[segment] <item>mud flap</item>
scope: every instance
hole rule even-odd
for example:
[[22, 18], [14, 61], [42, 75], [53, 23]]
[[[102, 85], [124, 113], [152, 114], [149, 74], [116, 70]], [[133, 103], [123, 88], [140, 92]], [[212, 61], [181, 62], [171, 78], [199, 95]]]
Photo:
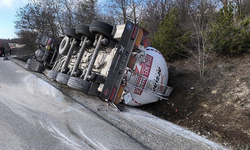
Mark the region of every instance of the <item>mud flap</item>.
[[120, 102], [123, 92], [125, 86], [123, 85], [122, 84], [119, 88], [118, 93], [117, 91], [117, 95], [113, 103], [116, 107], [118, 109], [121, 111], [124, 109], [125, 105], [121, 103]]
[[89, 90], [87, 94], [90, 95], [95, 96], [99, 96], [100, 95], [100, 91], [99, 93], [98, 88], [100, 84], [98, 83], [92, 82]]

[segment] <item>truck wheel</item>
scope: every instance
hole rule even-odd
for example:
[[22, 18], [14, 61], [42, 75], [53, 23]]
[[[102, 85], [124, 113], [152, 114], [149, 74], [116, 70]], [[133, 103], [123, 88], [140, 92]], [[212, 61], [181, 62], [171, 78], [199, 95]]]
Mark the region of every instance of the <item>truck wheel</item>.
[[80, 37], [76, 34], [75, 30], [77, 29], [73, 28], [67, 28], [65, 32], [65, 34], [66, 36], [75, 38], [79, 40], [80, 40]]
[[29, 69], [29, 66], [31, 65], [27, 64], [25, 66], [26, 69]]
[[94, 34], [94, 35], [98, 33], [101, 34], [106, 37], [110, 39], [112, 39], [113, 38], [111, 34], [113, 29], [113, 26], [104, 22], [102, 22], [97, 20], [93, 20], [91, 23], [89, 28], [90, 32]]
[[59, 72], [56, 78], [56, 81], [63, 84], [67, 84], [68, 81], [70, 77], [70, 75], [66, 74], [60, 72], [60, 74]]
[[93, 34], [89, 31], [89, 26], [87, 25], [78, 25], [76, 28], [76, 32], [75, 30], [76, 34], [78, 34], [80, 36], [84, 36], [90, 38], [92, 40], [96, 39], [95, 38]]
[[31, 63], [31, 59], [28, 59], [26, 64], [25, 66], [26, 70], [27, 68], [28, 70]]
[[91, 83], [88, 81], [75, 77], [70, 77], [68, 82], [67, 85], [72, 88], [75, 89], [82, 91], [85, 93], [88, 93], [89, 89], [90, 89]]
[[65, 36], [62, 40], [59, 47], [59, 54], [64, 56], [67, 55], [68, 52], [70, 47], [70, 38], [66, 36]]
[[53, 80], [56, 80], [56, 78], [58, 74], [58, 72], [53, 70], [50, 70], [47, 75], [47, 77]]

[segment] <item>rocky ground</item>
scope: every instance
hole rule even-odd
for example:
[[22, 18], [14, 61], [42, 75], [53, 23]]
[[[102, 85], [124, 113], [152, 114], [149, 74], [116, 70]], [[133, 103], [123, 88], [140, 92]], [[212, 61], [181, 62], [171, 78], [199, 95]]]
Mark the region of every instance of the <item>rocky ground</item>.
[[167, 102], [163, 101], [141, 107], [142, 109], [162, 118], [189, 129], [214, 141], [218, 142], [231, 149], [250, 149], [250, 71], [250, 54], [245, 54], [245, 55], [232, 58], [222, 57], [215, 56], [211, 62], [207, 66], [208, 70], [206, 73], [205, 81], [199, 80], [199, 71], [190, 60], [183, 60], [171, 63], [170, 71], [169, 85], [175, 88], [170, 97], [171, 101]]

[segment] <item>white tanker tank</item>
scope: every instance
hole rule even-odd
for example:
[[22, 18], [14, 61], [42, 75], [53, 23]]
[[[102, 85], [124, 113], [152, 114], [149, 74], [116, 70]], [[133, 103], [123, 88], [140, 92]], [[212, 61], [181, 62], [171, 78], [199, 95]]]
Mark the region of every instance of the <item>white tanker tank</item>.
[[150, 47], [148, 47], [142, 51], [143, 55], [140, 54], [142, 53], [136, 53], [131, 56], [135, 58], [135, 62], [132, 68], [128, 69], [126, 69], [125, 74], [125, 91], [127, 91], [127, 93], [123, 96], [125, 104], [131, 106], [140, 106], [146, 104], [155, 102], [164, 99], [168, 99], [165, 97], [168, 97], [172, 91], [172, 88], [167, 86], [169, 74], [168, 73], [168, 69], [167, 64], [163, 56], [159, 51], [154, 48]]

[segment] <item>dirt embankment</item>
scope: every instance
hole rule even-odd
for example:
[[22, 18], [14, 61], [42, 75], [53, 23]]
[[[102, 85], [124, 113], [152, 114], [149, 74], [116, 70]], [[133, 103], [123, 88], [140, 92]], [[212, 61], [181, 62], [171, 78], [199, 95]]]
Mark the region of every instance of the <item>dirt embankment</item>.
[[225, 57], [221, 58], [215, 57], [207, 66], [208, 70], [206, 73], [206, 79], [203, 83], [199, 79], [199, 71], [192, 61], [186, 60], [179, 61], [172, 63], [168, 63], [173, 67], [170, 67], [170, 72], [169, 85], [175, 88], [170, 97], [174, 107], [165, 101], [163, 101], [141, 107], [145, 110], [164, 119], [187, 128], [207, 138], [220, 143], [231, 149], [250, 149], [250, 54], [245, 54], [242, 56], [228, 59]]

